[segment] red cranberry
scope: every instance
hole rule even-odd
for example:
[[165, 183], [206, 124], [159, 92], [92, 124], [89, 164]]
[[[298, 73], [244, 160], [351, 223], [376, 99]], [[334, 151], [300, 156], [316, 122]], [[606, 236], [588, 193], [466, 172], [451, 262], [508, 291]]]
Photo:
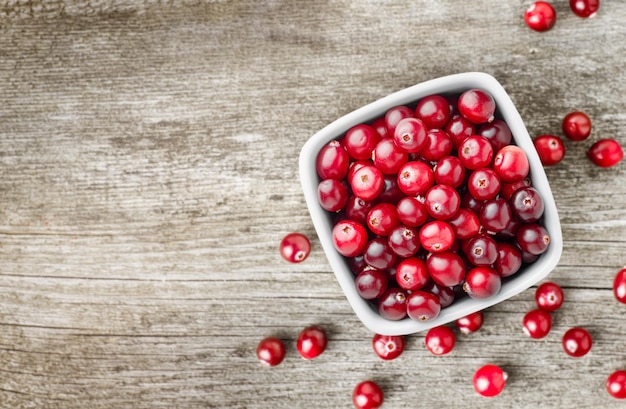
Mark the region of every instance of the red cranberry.
[[584, 112], [576, 111], [570, 113], [565, 116], [562, 122], [562, 129], [564, 136], [573, 141], [581, 141], [586, 139], [590, 136], [592, 128], [592, 124], [590, 119]]
[[527, 26], [533, 30], [540, 32], [548, 31], [556, 24], [556, 11], [550, 3], [543, 1], [538, 1], [530, 5], [530, 6], [526, 11], [524, 17]]
[[584, 18], [589, 18], [594, 17], [598, 10], [600, 5], [600, 0], [570, 0], [569, 2], [571, 10], [578, 16]]
[[351, 162], [351, 163], [349, 167], [346, 179], [348, 181], [352, 180], [353, 177], [355, 172], [361, 168], [365, 166], [373, 166], [373, 161], [369, 160], [359, 160], [361, 161], [357, 161]]
[[388, 203], [395, 204], [401, 199], [406, 196], [400, 189], [397, 183], [397, 175], [393, 174], [394, 175], [385, 174], [383, 178], [384, 184], [383, 190], [376, 200], [379, 202], [384, 202]]
[[549, 312], [539, 309], [535, 309], [526, 313], [523, 319], [523, 330], [525, 334], [534, 339], [541, 339], [548, 335], [552, 326], [552, 318]]
[[325, 330], [319, 326], [314, 325], [305, 328], [301, 331], [297, 339], [297, 344], [296, 342], [297, 349], [302, 358], [306, 360], [311, 360], [316, 358], [323, 353], [327, 345], [327, 338]]
[[397, 257], [388, 244], [388, 239], [379, 237], [371, 240], [366, 245], [363, 253], [367, 264], [373, 268], [383, 270], [389, 269], [396, 263]]
[[340, 142], [336, 140], [333, 140], [323, 147], [318, 154], [316, 161], [316, 168], [318, 176], [322, 179], [335, 179], [340, 180], [344, 178], [348, 172], [349, 162], [349, 158], [348, 154]]
[[414, 255], [420, 249], [420, 244], [418, 232], [415, 228], [401, 225], [394, 228], [390, 233], [388, 239], [388, 244], [391, 249], [397, 256], [406, 258]]
[[323, 209], [329, 212], [338, 212], [344, 207], [348, 199], [348, 191], [341, 181], [334, 179], [324, 179], [318, 185], [318, 201]]
[[381, 193], [384, 187], [384, 183], [383, 176], [379, 169], [371, 165], [365, 165], [354, 172], [349, 182], [354, 195], [366, 201], [371, 201], [377, 198]]
[[553, 166], [561, 162], [565, 155], [565, 146], [561, 138], [555, 135], [545, 134], [547, 135], [541, 135], [534, 139], [533, 142], [539, 156], [540, 160], [544, 166]]
[[349, 220], [344, 220], [339, 222], [333, 227], [332, 234], [333, 243], [336, 250], [342, 255], [346, 257], [353, 257], [362, 254], [368, 241], [368, 233], [364, 226], [356, 222]]
[[379, 117], [371, 122], [371, 126], [375, 129], [380, 138], [385, 138], [390, 136], [387, 131], [386, 122], [384, 117]]
[[387, 129], [387, 133], [389, 136], [393, 136], [398, 123], [405, 118], [409, 118], [414, 117], [414, 112], [409, 107], [405, 106], [397, 106], [392, 108], [387, 111], [384, 118], [386, 127]]
[[455, 239], [452, 227], [447, 223], [443, 221], [433, 221], [423, 225], [419, 232], [419, 237], [420, 243], [425, 250], [432, 252], [440, 252], [445, 251], [451, 248]]
[[514, 218], [505, 229], [495, 234], [495, 238], [499, 240], [515, 240], [518, 229], [524, 224], [522, 222]]
[[505, 386], [507, 378], [507, 374], [499, 367], [492, 364], [488, 364], [478, 369], [475, 373], [473, 379], [473, 383], [475, 391], [482, 396], [487, 397], [493, 397], [501, 393]]
[[496, 172], [502, 182], [514, 182], [522, 179], [528, 176], [530, 169], [529, 162], [525, 152], [519, 147], [515, 145], [509, 145], [499, 150], [494, 158], [493, 168]]
[[518, 272], [523, 262], [521, 252], [516, 246], [506, 242], [497, 242], [498, 256], [493, 266], [495, 270], [499, 273], [501, 277], [508, 277], [513, 275]]
[[449, 306], [453, 303], [456, 296], [455, 292], [453, 287], [443, 286], [436, 283], [432, 279], [421, 289], [438, 297], [442, 309]]
[[465, 282], [463, 285], [463, 289], [471, 298], [478, 299], [483, 299], [488, 298], [498, 293], [501, 287], [501, 282], [500, 275], [493, 269], [489, 267], [476, 267], [467, 272]]
[[484, 314], [482, 311], [478, 311], [458, 319], [455, 322], [455, 324], [461, 333], [467, 335], [475, 332], [479, 330], [482, 326], [484, 322]]
[[528, 187], [532, 185], [530, 178], [524, 178], [515, 182], [505, 183], [501, 183], [501, 186], [499, 195], [507, 200], [509, 200], [515, 191], [519, 189], [524, 187]]
[[407, 315], [412, 319], [418, 321], [426, 321], [434, 319], [440, 314], [441, 306], [439, 299], [436, 295], [421, 290], [417, 290], [410, 293], [407, 298]]
[[398, 202], [396, 208], [398, 217], [401, 223], [408, 226], [415, 227], [420, 226], [425, 223], [428, 218], [428, 212], [425, 205], [415, 197], [405, 197]]
[[390, 336], [378, 334], [374, 334], [372, 341], [373, 348], [377, 356], [384, 360], [393, 360], [399, 357], [403, 353], [405, 346], [405, 340], [403, 336]]
[[425, 145], [420, 151], [420, 156], [424, 159], [430, 161], [437, 161], [445, 156], [450, 155], [453, 149], [453, 144], [451, 138], [444, 130], [438, 129], [430, 129], [427, 134], [427, 140]]
[[539, 192], [534, 187], [524, 187], [517, 190], [512, 196], [510, 200], [512, 213], [520, 220], [527, 223], [537, 222], [543, 214], [544, 210], [544, 202]]
[[450, 186], [454, 188], [460, 187], [463, 183], [465, 179], [465, 168], [459, 158], [455, 156], [443, 156], [437, 163], [434, 169], [434, 179], [437, 184]]
[[371, 158], [373, 150], [381, 138], [377, 131], [372, 126], [365, 124], [359, 124], [347, 131], [343, 140], [345, 148], [350, 157], [356, 160], [366, 160]]
[[578, 327], [574, 327], [565, 332], [562, 339], [563, 348], [567, 355], [578, 358], [584, 356], [591, 350], [592, 344], [592, 338], [588, 331], [583, 328]]
[[[482, 206], [485, 200], [481, 199], [477, 199], [470, 193], [468, 188], [468, 190], [463, 196], [461, 200], [461, 208], [464, 208], [470, 210], [477, 215], [479, 213]], [[497, 178], [497, 174], [495, 177]], [[494, 174], [495, 176], [495, 171]]]
[[389, 288], [379, 299], [378, 306], [379, 314], [386, 319], [396, 321], [404, 319], [407, 315], [407, 309], [406, 305], [407, 301], [407, 294], [405, 290], [398, 288]]
[[511, 144], [512, 140], [512, 134], [510, 128], [503, 120], [495, 119], [493, 122], [482, 125], [478, 131], [478, 135], [482, 136], [489, 141], [495, 153], [504, 147]]
[[382, 406], [384, 399], [384, 395], [382, 390], [374, 381], [368, 380], [360, 383], [353, 389], [352, 400], [356, 409], [378, 409]]
[[354, 275], [356, 275], [360, 272], [367, 267], [368, 267], [363, 255], [362, 254], [354, 257], [347, 257], [346, 260], [349, 268]]
[[607, 378], [606, 385], [606, 389], [610, 396], [616, 399], [626, 399], [626, 370], [619, 370], [614, 372]]
[[300, 233], [290, 233], [283, 238], [279, 246], [279, 250], [282, 257], [288, 262], [297, 263], [304, 261], [310, 253], [311, 247], [309, 239], [304, 235]]
[[388, 278], [386, 273], [378, 270], [366, 268], [358, 274], [355, 280], [355, 283], [357, 291], [362, 298], [368, 300], [375, 299], [383, 295], [387, 288], [388, 282]]
[[344, 208], [345, 212], [347, 218], [355, 221], [362, 224], [367, 224], [367, 216], [368, 214], [374, 206], [373, 202], [365, 201], [353, 195], [348, 198], [348, 199], [346, 204]]
[[400, 261], [396, 267], [396, 281], [400, 287], [406, 290], [411, 291], [417, 290], [423, 288], [427, 283], [429, 279], [429, 275], [426, 264], [422, 259], [415, 257], [411, 257]]
[[435, 185], [426, 192], [424, 203], [430, 216], [439, 220], [447, 220], [456, 214], [460, 208], [461, 200], [459, 193], [452, 187], [444, 185]]
[[430, 95], [423, 98], [418, 102], [415, 113], [417, 118], [420, 118], [426, 124], [429, 129], [442, 129], [448, 121], [450, 116], [450, 107], [447, 99], [440, 95]]
[[373, 153], [373, 160], [376, 167], [384, 174], [393, 174], [398, 173], [399, 169], [408, 161], [408, 153], [407, 153], [401, 149], [394, 143], [393, 138], [382, 138], [376, 146]]
[[398, 122], [398, 123], [393, 134], [393, 140], [397, 147], [408, 153], [417, 153], [427, 144], [427, 133], [428, 129], [424, 122], [416, 118], [405, 118]]
[[479, 89], [470, 89], [461, 94], [458, 99], [458, 107], [459, 111], [466, 119], [475, 124], [480, 124], [488, 122], [492, 122], [495, 118], [494, 114], [495, 114], [496, 105], [494, 100], [491, 95], [484, 91]]
[[545, 282], [538, 287], [535, 292], [535, 300], [538, 307], [539, 308], [545, 311], [552, 312], [558, 310], [562, 305], [564, 301], [564, 295], [563, 291], [560, 286], [555, 283], [551, 282]]
[[430, 166], [420, 161], [412, 161], [404, 164], [398, 171], [397, 182], [400, 190], [408, 196], [414, 196], [424, 194], [434, 183], [434, 174]]
[[394, 228], [400, 224], [400, 222], [396, 208], [394, 205], [387, 203], [380, 203], [372, 208], [367, 215], [367, 225], [374, 234], [381, 236], [387, 236]]
[[541, 255], [546, 251], [550, 242], [550, 237], [546, 229], [542, 225], [535, 223], [529, 223], [521, 226], [518, 230], [516, 236], [516, 241], [522, 250], [533, 255]]
[[626, 266], [617, 273], [614, 279], [613, 284], [613, 293], [616, 299], [621, 303], [626, 304]]
[[464, 252], [469, 262], [475, 266], [490, 266], [495, 263], [498, 256], [498, 249], [496, 241], [490, 235], [481, 234], [467, 240], [462, 246]]
[[450, 120], [444, 129], [450, 137], [453, 143], [453, 146], [458, 149], [464, 139], [475, 134], [475, 125], [466, 119], [461, 115], [454, 115]]
[[431, 253], [426, 260], [426, 264], [429, 276], [439, 285], [450, 287], [458, 285], [462, 283], [465, 276], [465, 265], [462, 258], [456, 253], [449, 251], [438, 253]]
[[428, 330], [424, 340], [426, 348], [434, 355], [445, 355], [452, 351], [456, 342], [456, 336], [453, 330], [447, 326], [437, 326], [439, 327], [434, 327]]
[[500, 179], [497, 173], [492, 168], [483, 168], [475, 170], [471, 173], [468, 179], [468, 191], [474, 198], [483, 201], [496, 197], [500, 189], [501, 185]]
[[505, 199], [499, 198], [495, 198], [486, 201], [483, 205], [479, 214], [479, 218], [482, 225], [489, 233], [496, 233], [502, 231], [509, 225], [513, 217], [513, 213], [509, 204]]
[[615, 166], [623, 159], [624, 155], [622, 148], [618, 142], [613, 139], [607, 138], [605, 139], [601, 139], [597, 141], [588, 149], [587, 154], [588, 158], [596, 165], [600, 167], [607, 168]]
[[470, 210], [465, 208], [460, 208], [458, 212], [451, 218], [446, 221], [452, 227], [455, 237], [460, 240], [465, 240], [476, 236], [480, 231], [481, 226], [479, 218], [477, 214]]
[[473, 170], [489, 166], [493, 157], [494, 152], [492, 146], [487, 139], [479, 135], [475, 135], [467, 138], [461, 143], [458, 149], [458, 157], [467, 169]]
[[279, 339], [275, 337], [267, 337], [260, 341], [256, 350], [256, 355], [262, 366], [275, 366], [280, 364], [285, 358], [286, 351], [284, 343]]

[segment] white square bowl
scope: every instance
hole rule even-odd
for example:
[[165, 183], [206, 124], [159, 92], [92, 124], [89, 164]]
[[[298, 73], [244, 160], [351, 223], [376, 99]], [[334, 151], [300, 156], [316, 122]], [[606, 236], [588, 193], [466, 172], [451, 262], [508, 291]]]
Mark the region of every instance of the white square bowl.
[[[299, 159], [299, 173], [307, 205], [317, 234], [333, 271], [354, 312], [366, 327], [376, 333], [388, 335], [404, 335], [424, 331], [430, 328], [448, 323], [474, 312], [482, 310], [516, 295], [534, 285], [546, 277], [558, 263], [562, 252], [562, 234], [556, 206], [544, 169], [521, 117], [506, 91], [494, 77], [486, 73], [469, 72], [433, 79], [401, 90], [360, 108], [334, 121], [312, 136], [302, 148]], [[497, 116], [507, 123], [513, 135], [513, 142], [526, 152], [530, 165], [530, 177], [533, 185], [541, 194], [545, 207], [542, 223], [549, 233], [551, 240], [548, 250], [533, 263], [525, 266], [513, 276], [504, 279], [499, 293], [488, 299], [473, 299], [465, 296], [443, 309], [437, 318], [426, 322], [420, 322], [407, 318], [397, 321], [388, 320], [380, 316], [376, 308], [368, 301], [360, 297], [355, 287], [355, 277], [348, 266], [345, 258], [334, 249], [331, 234], [333, 223], [332, 216], [318, 204], [317, 187], [320, 181], [316, 171], [316, 158], [322, 147], [332, 140], [342, 138], [349, 129], [361, 123], [366, 123], [383, 116], [389, 109], [399, 105], [413, 105], [421, 98], [433, 94], [458, 94], [470, 88], [480, 88], [490, 93], [496, 102]]]

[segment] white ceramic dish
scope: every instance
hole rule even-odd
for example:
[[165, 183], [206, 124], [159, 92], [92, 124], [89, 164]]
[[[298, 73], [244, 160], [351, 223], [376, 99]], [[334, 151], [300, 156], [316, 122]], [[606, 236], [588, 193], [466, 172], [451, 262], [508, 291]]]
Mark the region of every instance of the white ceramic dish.
[[[312, 136], [302, 148], [299, 160], [299, 173], [307, 205], [318, 236], [329, 262], [340, 285], [355, 313], [367, 328], [376, 333], [388, 335], [403, 335], [422, 331], [451, 322], [470, 313], [482, 310], [516, 295], [544, 279], [556, 267], [562, 252], [562, 234], [556, 205], [545, 172], [522, 119], [508, 94], [499, 82], [490, 75], [478, 72], [472, 72], [452, 75], [427, 81], [399, 91], [358, 109], [334, 121]], [[387, 320], [379, 315], [377, 309], [358, 295], [353, 275], [343, 257], [334, 249], [331, 236], [332, 216], [318, 205], [317, 186], [320, 180], [316, 172], [316, 157], [321, 148], [332, 140], [341, 138], [348, 129], [361, 123], [365, 123], [382, 116], [391, 108], [400, 105], [411, 105], [421, 98], [433, 94], [459, 93], [470, 88], [480, 88], [490, 93], [495, 100], [498, 114], [510, 127], [515, 144], [521, 147], [527, 154], [530, 164], [530, 174], [533, 186], [541, 193], [545, 203], [543, 222], [551, 237], [549, 248], [538, 260], [504, 281], [500, 292], [491, 298], [480, 300], [465, 297], [444, 308], [435, 320], [420, 322], [408, 318], [398, 321]]]

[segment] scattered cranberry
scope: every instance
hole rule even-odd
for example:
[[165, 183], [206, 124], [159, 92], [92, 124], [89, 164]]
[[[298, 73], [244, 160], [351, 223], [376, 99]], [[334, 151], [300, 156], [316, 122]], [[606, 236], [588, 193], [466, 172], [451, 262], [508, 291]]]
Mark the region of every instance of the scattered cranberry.
[[428, 330], [424, 340], [426, 348], [434, 355], [445, 355], [452, 351], [456, 342], [456, 337], [453, 330], [447, 326], [437, 326], [439, 327], [434, 327]]
[[280, 364], [285, 358], [286, 351], [284, 343], [279, 339], [275, 337], [267, 337], [260, 341], [257, 347], [256, 352], [257, 357], [263, 366], [275, 366]]
[[377, 409], [382, 406], [384, 399], [384, 395], [382, 389], [374, 381], [369, 380], [359, 383], [353, 390], [352, 400], [356, 409]]
[[501, 287], [501, 279], [497, 271], [489, 267], [475, 267], [466, 274], [466, 279], [462, 289], [472, 298], [477, 299], [483, 299], [488, 298], [498, 293]]
[[482, 326], [484, 322], [484, 314], [482, 311], [478, 311], [458, 319], [455, 322], [455, 324], [461, 333], [467, 335], [475, 332], [479, 330]]
[[591, 350], [592, 344], [592, 338], [588, 331], [579, 327], [574, 327], [565, 332], [562, 339], [562, 343], [564, 350], [569, 356], [578, 358], [584, 356]]
[[552, 318], [549, 312], [539, 309], [535, 309], [526, 313], [523, 319], [523, 330], [525, 334], [534, 339], [541, 339], [548, 335], [552, 326]]
[[614, 372], [607, 378], [606, 385], [607, 392], [615, 399], [626, 399], [626, 370], [619, 370]]
[[569, 2], [571, 10], [578, 16], [584, 18], [589, 18], [594, 17], [598, 10], [600, 5], [600, 0], [570, 0]]
[[586, 139], [590, 136], [592, 128], [591, 120], [584, 112], [574, 111], [565, 116], [562, 122], [562, 130], [564, 135], [569, 139], [573, 141], [581, 141]]
[[480, 124], [488, 122], [492, 122], [495, 118], [495, 113], [496, 105], [493, 97], [483, 90], [477, 89], [470, 89], [461, 94], [458, 99], [458, 108], [461, 115], [474, 124]]
[[403, 353], [405, 346], [405, 340], [403, 336], [390, 336], [378, 334], [374, 334], [372, 342], [373, 348], [377, 356], [384, 360], [393, 360], [399, 357]]
[[545, 134], [547, 135], [541, 135], [534, 139], [533, 142], [539, 156], [540, 160], [544, 166], [553, 166], [561, 162], [565, 155], [565, 146], [561, 138], [555, 135]]
[[600, 167], [607, 168], [615, 166], [623, 159], [624, 155], [623, 150], [619, 143], [613, 139], [607, 138], [605, 139], [601, 139], [596, 142], [588, 149], [587, 154], [588, 158], [596, 165]]
[[551, 282], [545, 282], [538, 287], [535, 293], [535, 300], [538, 307], [539, 308], [545, 311], [552, 312], [558, 310], [562, 305], [564, 301], [564, 295], [563, 291], [559, 285], [555, 283]]
[[297, 349], [302, 358], [306, 360], [311, 360], [317, 357], [323, 353], [327, 345], [327, 338], [325, 330], [319, 326], [314, 325], [305, 328], [301, 331], [297, 339]]
[[488, 364], [478, 369], [474, 374], [473, 381], [474, 388], [477, 393], [485, 397], [493, 397], [501, 393], [504, 388], [506, 383], [507, 375], [500, 367], [492, 364]]
[[287, 261], [293, 263], [299, 263], [305, 260], [311, 252], [311, 245], [309, 239], [304, 235], [300, 233], [289, 233], [281, 241], [279, 248], [281, 256]]
[[527, 26], [533, 30], [540, 32], [544, 32], [550, 30], [556, 24], [556, 12], [554, 8], [550, 3], [543, 1], [538, 1], [530, 5], [530, 6], [526, 11], [524, 17]]
[[616, 299], [621, 303], [626, 304], [626, 266], [617, 273], [614, 279], [613, 286], [613, 293]]
[[441, 308], [441, 304], [439, 298], [433, 294], [422, 290], [417, 290], [410, 293], [407, 298], [407, 313], [410, 318], [422, 322], [434, 319], [439, 315]]

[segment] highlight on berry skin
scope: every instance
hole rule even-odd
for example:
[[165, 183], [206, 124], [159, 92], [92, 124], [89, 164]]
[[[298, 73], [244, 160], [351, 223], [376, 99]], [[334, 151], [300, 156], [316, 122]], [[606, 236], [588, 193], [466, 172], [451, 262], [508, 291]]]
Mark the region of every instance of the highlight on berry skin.
[[280, 253], [283, 259], [292, 263], [299, 263], [305, 260], [309, 256], [311, 249], [311, 245], [309, 239], [304, 234], [298, 233], [289, 233], [281, 241], [279, 248]]

